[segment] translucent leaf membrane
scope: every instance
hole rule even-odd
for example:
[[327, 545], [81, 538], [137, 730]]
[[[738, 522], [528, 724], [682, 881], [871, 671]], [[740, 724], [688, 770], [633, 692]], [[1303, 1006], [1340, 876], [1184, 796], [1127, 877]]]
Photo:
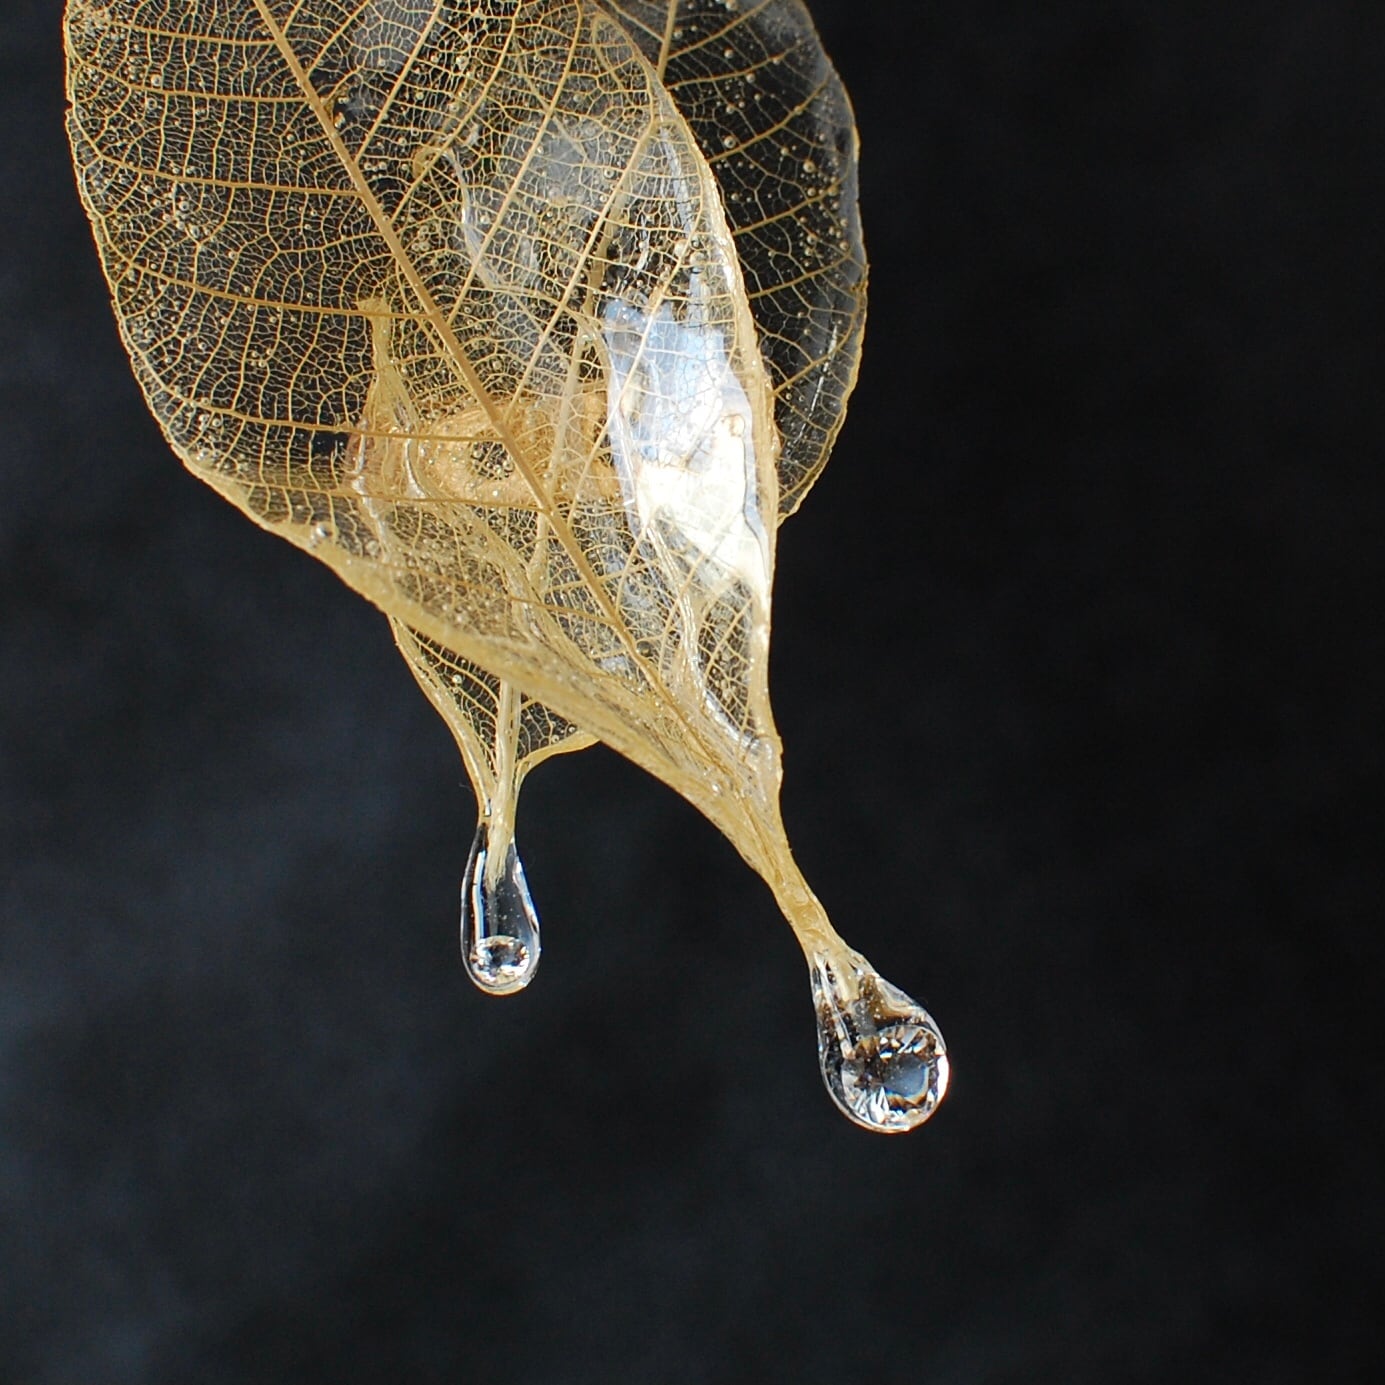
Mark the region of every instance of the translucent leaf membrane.
[[[822, 47], [807, 11], [798, 0], [765, 0], [742, 7], [717, 0], [606, 0], [603, 6], [625, 29], [669, 92], [713, 170], [744, 275], [760, 351], [774, 395], [773, 411], [781, 442], [777, 463], [780, 516], [792, 513], [824, 465], [842, 420], [858, 364], [865, 306], [865, 265], [857, 202], [856, 138], [849, 100]], [[492, 812], [512, 830], [520, 779], [496, 770], [477, 774], [478, 754], [501, 764], [523, 764], [541, 746], [542, 755], [578, 749], [591, 740], [558, 715], [529, 719], [526, 753], [512, 744], [519, 727], [494, 716], [498, 698], [471, 692], [488, 674], [456, 657], [441, 684], [434, 678], [414, 632], [396, 623], [396, 640], [461, 744], [483, 817]]]
[[605, 0], [603, 5], [621, 21], [668, 89], [713, 170], [743, 272], [760, 350], [774, 393], [774, 416], [782, 442], [778, 463], [780, 515], [793, 513], [825, 464], [842, 422], [858, 368], [865, 313], [866, 266], [858, 208], [857, 136], [849, 99], [800, 0]]
[[394, 630], [398, 644], [423, 689], [455, 734], [484, 813], [503, 818], [503, 804], [513, 802], [528, 771], [559, 749], [580, 748], [594, 739], [541, 703], [431, 639], [395, 621]]
[[[768, 132], [727, 131], [723, 151], [758, 150], [721, 189], [706, 153], [710, 116], [692, 96], [712, 19], [674, 60], [675, 16], [650, 60], [650, 6], [621, 5], [622, 23], [590, 0], [489, 0], [485, 5], [408, 0], [71, 0], [67, 15], [69, 129], [79, 181], [136, 375], [167, 437], [184, 463], [263, 526], [312, 552], [395, 620], [416, 673], [456, 731], [480, 783], [517, 785], [523, 762], [582, 727], [666, 781], [712, 819], [770, 884], [814, 967], [831, 966], [841, 1007], [869, 993], [868, 972], [835, 934], [793, 861], [778, 813], [779, 748], [765, 687], [777, 519], [821, 465], [853, 374], [859, 317], [824, 307], [824, 336], [793, 366], [820, 319], [789, 277], [766, 275], [779, 256], [808, 255], [792, 208], [728, 226], [732, 193], [769, 197], [794, 158], [797, 109], [782, 108], [780, 162], [769, 168]], [[798, 284], [837, 283], [851, 256], [803, 257]], [[486, 886], [509, 881], [509, 843], [488, 835]], [[751, 27], [725, 26], [724, 52], [750, 54]], [[818, 202], [847, 195], [828, 178]], [[798, 456], [781, 498], [779, 468]], [[535, 738], [522, 754], [527, 706]]]

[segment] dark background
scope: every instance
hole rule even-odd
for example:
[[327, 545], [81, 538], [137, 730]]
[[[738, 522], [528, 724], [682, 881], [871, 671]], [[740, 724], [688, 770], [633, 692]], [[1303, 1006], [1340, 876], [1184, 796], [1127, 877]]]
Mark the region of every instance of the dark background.
[[448, 735], [415, 688], [378, 615], [304, 555], [262, 534], [178, 467], [143, 408], [118, 344], [63, 145], [58, 0], [5, 0], [0, 18], [0, 591], [0, 1383], [14, 1385], [407, 1381], [651, 1385], [733, 1382], [1332, 1382], [1382, 1379], [1382, 1088], [1374, 1061], [1385, 963], [1380, 894], [1382, 333], [1385, 14], [1376, 3], [815, 3], [859, 111], [874, 299], [861, 383], [833, 465], [781, 540], [773, 682], [787, 753], [786, 816], [801, 859], [845, 935], [938, 1015], [956, 1059], [952, 1095], [929, 1128], [903, 1140], [867, 1136], [837, 1116], [820, 1087], [803, 963], [766, 890], [695, 812], [603, 749], [544, 767], [527, 789], [521, 837], [548, 944], [536, 986], [511, 1002], [475, 994], [455, 958], [455, 895], [474, 807]]

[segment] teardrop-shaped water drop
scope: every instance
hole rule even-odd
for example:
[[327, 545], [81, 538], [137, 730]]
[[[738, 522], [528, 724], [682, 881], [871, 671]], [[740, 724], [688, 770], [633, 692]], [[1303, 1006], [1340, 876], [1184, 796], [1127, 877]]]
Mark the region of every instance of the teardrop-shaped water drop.
[[504, 995], [523, 989], [532, 979], [541, 956], [539, 922], [519, 856], [512, 841], [506, 847], [502, 862], [492, 862], [488, 824], [483, 818], [476, 830], [461, 891], [461, 949], [466, 972], [477, 987], [491, 994]]
[[811, 960], [811, 977], [817, 1016], [819, 1057], [824, 1081], [836, 1105], [855, 1123], [879, 1133], [901, 1133], [917, 1127], [930, 1117], [947, 1090], [949, 1069], [945, 1043], [932, 1017], [915, 1001], [883, 978], [858, 955], [849, 968], [840, 969], [819, 954]]

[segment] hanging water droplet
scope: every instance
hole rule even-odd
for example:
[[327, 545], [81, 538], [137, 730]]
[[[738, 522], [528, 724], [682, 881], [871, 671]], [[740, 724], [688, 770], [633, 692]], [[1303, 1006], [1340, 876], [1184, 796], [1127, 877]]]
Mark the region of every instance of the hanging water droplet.
[[495, 995], [510, 994], [527, 986], [537, 969], [541, 948], [538, 918], [516, 848], [510, 841], [500, 862], [492, 862], [487, 820], [481, 819], [472, 845], [461, 890], [461, 949], [466, 972], [478, 988]]
[[838, 1107], [855, 1123], [879, 1133], [899, 1133], [913, 1129], [928, 1119], [946, 1094], [949, 1072], [945, 1043], [932, 1017], [910, 997], [877, 974], [865, 959], [858, 956], [848, 972], [839, 973], [832, 962], [817, 954], [811, 960], [812, 987], [817, 1014], [819, 1058], [825, 1084]]

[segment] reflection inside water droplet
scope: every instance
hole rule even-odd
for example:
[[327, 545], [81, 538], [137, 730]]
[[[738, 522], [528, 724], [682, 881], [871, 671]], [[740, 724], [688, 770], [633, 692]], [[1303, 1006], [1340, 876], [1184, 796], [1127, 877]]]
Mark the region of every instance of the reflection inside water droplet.
[[901, 1133], [917, 1127], [928, 1119], [946, 1094], [949, 1072], [945, 1043], [933, 1019], [919, 1004], [883, 978], [860, 957], [849, 969], [839, 969], [819, 954], [811, 962], [812, 985], [817, 1015], [819, 1055], [824, 1082], [837, 1105], [854, 1122], [877, 1133]]
[[509, 994], [528, 986], [537, 968], [541, 951], [539, 923], [521, 862], [512, 841], [502, 854], [491, 854], [488, 822], [483, 819], [476, 830], [461, 891], [461, 949], [466, 972], [477, 987], [491, 994]]

